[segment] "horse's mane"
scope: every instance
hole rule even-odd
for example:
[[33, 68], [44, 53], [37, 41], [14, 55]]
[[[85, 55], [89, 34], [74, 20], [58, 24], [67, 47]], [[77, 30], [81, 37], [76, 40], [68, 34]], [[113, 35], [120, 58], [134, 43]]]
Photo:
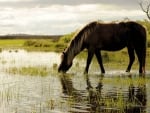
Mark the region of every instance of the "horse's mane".
[[84, 39], [93, 32], [96, 27], [96, 26], [98, 23], [99, 22], [96, 21], [92, 22], [83, 27], [80, 31], [75, 34], [68, 47], [65, 51], [68, 53], [70, 59], [71, 59], [80, 52], [83, 46]]

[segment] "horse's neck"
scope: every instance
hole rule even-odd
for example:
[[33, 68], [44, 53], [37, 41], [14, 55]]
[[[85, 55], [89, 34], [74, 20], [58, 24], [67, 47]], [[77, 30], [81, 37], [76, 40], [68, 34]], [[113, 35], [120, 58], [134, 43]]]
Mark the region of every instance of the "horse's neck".
[[70, 60], [73, 60], [75, 56], [81, 52], [82, 44], [82, 42], [77, 42], [73, 41], [70, 45], [68, 49], [67, 50], [68, 56]]

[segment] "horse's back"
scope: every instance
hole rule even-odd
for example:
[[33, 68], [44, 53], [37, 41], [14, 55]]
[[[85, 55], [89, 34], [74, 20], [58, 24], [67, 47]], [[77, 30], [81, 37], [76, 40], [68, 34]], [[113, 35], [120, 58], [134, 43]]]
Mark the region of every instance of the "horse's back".
[[125, 47], [126, 46], [126, 42], [125, 39], [121, 38], [123, 39], [118, 38], [122, 35], [118, 32], [121, 31], [118, 24], [112, 23], [104, 24], [106, 23], [97, 23], [97, 24], [94, 31], [87, 37], [87, 40], [90, 46], [93, 46], [102, 50], [107, 50], [112, 51], [119, 50]]
[[[115, 50], [119, 50], [125, 47], [130, 42], [136, 43], [137, 45], [143, 42], [144, 45], [145, 43], [146, 37], [146, 33], [145, 28], [141, 25], [135, 22], [129, 22], [111, 23], [106, 24], [104, 23], [95, 22], [91, 24], [95, 26], [95, 28], [92, 26], [94, 29], [89, 36], [86, 37], [86, 41], [90, 44], [88, 45], [95, 46], [97, 48], [105, 50], [110, 50], [114, 51]], [[90, 27], [90, 24], [89, 25]]]

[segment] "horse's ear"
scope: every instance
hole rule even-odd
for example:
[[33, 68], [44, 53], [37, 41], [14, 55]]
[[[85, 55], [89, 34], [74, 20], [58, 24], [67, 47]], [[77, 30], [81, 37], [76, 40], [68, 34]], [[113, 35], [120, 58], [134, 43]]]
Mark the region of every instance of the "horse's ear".
[[65, 54], [64, 50], [63, 52], [62, 52], [64, 56]]
[[65, 53], [67, 46], [62, 53], [65, 55], [67, 53]]

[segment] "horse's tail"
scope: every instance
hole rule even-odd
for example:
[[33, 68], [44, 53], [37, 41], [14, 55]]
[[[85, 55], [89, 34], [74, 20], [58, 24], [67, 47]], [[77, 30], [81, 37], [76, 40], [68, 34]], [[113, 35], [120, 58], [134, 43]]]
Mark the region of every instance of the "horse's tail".
[[[136, 45], [137, 43], [137, 46], [144, 46], [142, 47], [146, 49], [147, 44], [147, 40], [146, 29], [141, 25], [135, 22], [128, 22], [129, 27], [131, 31], [133, 43], [134, 41]], [[138, 43], [135, 42], [139, 41], [138, 42]]]
[[143, 64], [142, 64], [144, 68], [144, 69], [143, 69], [145, 73], [145, 67], [146, 58], [146, 54], [147, 42], [147, 36], [146, 29], [143, 27], [144, 28], [142, 34], [143, 39], [144, 37], [144, 41], [143, 54], [143, 59], [142, 57], [143, 61]]
[[146, 29], [141, 25], [137, 23], [133, 22], [130, 22], [128, 23], [132, 34], [132, 40], [134, 47], [135, 50], [138, 56], [138, 59], [141, 59], [142, 70], [140, 71], [145, 72], [145, 68], [146, 56], [147, 40]]
[[[138, 24], [137, 24], [135, 28], [136, 28], [135, 31], [136, 29], [138, 33], [139, 31], [139, 37], [141, 37], [141, 43], [140, 41], [141, 45], [142, 53], [141, 52], [142, 55], [142, 60], [143, 58], [142, 62], [143, 60], [142, 64], [144, 68], [145, 67], [146, 55], [147, 41], [147, 35], [146, 30], [142, 25]], [[140, 46], [140, 45], [139, 44], [139, 46]]]

